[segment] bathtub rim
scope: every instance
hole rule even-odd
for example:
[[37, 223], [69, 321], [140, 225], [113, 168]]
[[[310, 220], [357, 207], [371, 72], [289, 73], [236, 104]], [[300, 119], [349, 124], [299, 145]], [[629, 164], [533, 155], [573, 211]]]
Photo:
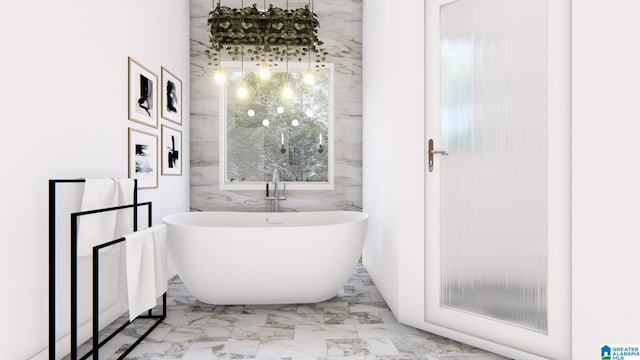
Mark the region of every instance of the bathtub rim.
[[[262, 212], [240, 211], [230, 211], [224, 210], [220, 211], [214, 210], [208, 211], [196, 211], [180, 212], [166, 215], [162, 218], [162, 222], [167, 225], [190, 228], [207, 228], [230, 229], [242, 229], [246, 228], [257, 229], [280, 229], [306, 227], [325, 227], [345, 225], [364, 221], [368, 221], [369, 214], [361, 211], [343, 210], [302, 211], [300, 212]], [[288, 226], [277, 226], [278, 224], [263, 225], [257, 226], [241, 226], [219, 225], [191, 225], [178, 223], [169, 221], [169, 218], [187, 215], [190, 214], [206, 214], [214, 213], [223, 214], [261, 214], [265, 216], [282, 214], [321, 213], [342, 213], [359, 214], [357, 218], [346, 221], [329, 223], [327, 224], [315, 224], [311, 223], [302, 225]]]

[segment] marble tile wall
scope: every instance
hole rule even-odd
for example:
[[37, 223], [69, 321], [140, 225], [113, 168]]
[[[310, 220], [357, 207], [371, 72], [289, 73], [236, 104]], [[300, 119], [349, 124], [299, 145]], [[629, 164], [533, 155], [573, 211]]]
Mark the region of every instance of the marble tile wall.
[[[330, 55], [326, 60], [333, 63], [335, 68], [334, 99], [334, 156], [335, 160], [334, 177], [335, 189], [330, 191], [288, 191], [288, 199], [280, 203], [280, 211], [345, 210], [361, 210], [362, 200], [362, 0], [314, 0], [314, 9], [320, 20], [319, 35]], [[192, 210], [265, 211], [266, 207], [263, 191], [223, 191], [219, 189], [219, 89], [212, 79], [213, 69], [204, 53], [209, 41], [207, 18], [212, 6], [212, 0], [191, 0], [191, 115], [191, 194], [190, 198]], [[289, 7], [301, 7], [308, 2], [290, 0]], [[240, 6], [240, 1], [225, 0], [221, 4], [231, 6]], [[245, 0], [245, 5], [253, 3]]]

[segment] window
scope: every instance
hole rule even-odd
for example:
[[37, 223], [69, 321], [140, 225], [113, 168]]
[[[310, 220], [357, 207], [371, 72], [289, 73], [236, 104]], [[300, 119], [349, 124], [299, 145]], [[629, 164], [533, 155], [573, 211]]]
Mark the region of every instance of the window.
[[[274, 65], [268, 79], [263, 79], [258, 72], [259, 68], [255, 65], [250, 67], [245, 63], [243, 73], [239, 63], [227, 63], [222, 65], [226, 72], [226, 80], [221, 98], [221, 107], [220, 185], [222, 189], [263, 189], [265, 182], [272, 181], [274, 169], [278, 170], [280, 181], [288, 182], [288, 189], [333, 189], [333, 108], [333, 67], [329, 64], [314, 73], [315, 81], [311, 84], [304, 82], [308, 64], [289, 63], [289, 72], [284, 72], [284, 64]], [[245, 97], [238, 96], [238, 90], [243, 83], [249, 94]], [[293, 95], [287, 99], [283, 94], [283, 90], [288, 83]]]

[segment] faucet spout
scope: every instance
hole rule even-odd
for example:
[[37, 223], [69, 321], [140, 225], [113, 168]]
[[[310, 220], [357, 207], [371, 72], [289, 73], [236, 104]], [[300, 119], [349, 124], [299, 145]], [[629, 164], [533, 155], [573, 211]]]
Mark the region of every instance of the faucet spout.
[[273, 169], [272, 181], [274, 184], [273, 196], [269, 196], [269, 185], [267, 182], [267, 191], [265, 199], [271, 202], [272, 207], [272, 211], [279, 212], [279, 200], [286, 200], [286, 194], [287, 196], [286, 187], [286, 181], [283, 186], [284, 195], [280, 196], [279, 182], [280, 182], [279, 178], [279, 174], [277, 169]]
[[273, 172], [272, 180], [274, 184], [274, 197], [277, 198], [278, 198], [278, 192], [279, 174], [277, 169], [274, 169]]

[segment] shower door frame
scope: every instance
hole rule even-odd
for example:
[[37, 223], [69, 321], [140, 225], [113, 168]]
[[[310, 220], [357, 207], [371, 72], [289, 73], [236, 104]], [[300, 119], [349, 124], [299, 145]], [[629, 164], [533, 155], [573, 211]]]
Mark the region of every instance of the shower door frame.
[[[440, 162], [447, 161], [446, 157], [434, 154], [434, 171], [430, 173], [425, 163], [425, 322], [433, 324], [545, 358], [569, 359], [571, 354], [571, 107], [571, 0], [548, 0], [547, 66], [548, 70], [547, 150], [548, 222], [548, 279], [547, 296], [548, 330], [546, 334], [474, 314], [440, 306], [441, 267], [440, 260]], [[426, 0], [425, 8], [425, 153], [429, 139], [434, 139], [436, 150], [440, 143], [440, 6], [460, 0]]]

